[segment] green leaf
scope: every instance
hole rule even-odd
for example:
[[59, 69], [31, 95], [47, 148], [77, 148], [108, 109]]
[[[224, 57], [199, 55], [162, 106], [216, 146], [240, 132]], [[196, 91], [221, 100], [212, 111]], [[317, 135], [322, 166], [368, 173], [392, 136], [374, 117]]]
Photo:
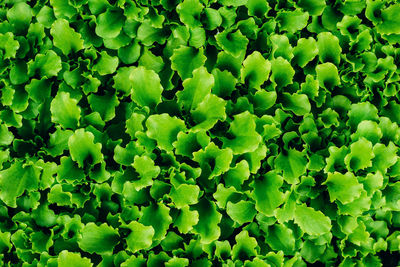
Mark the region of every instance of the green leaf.
[[228, 187], [232, 186], [238, 190], [241, 190], [241, 187], [244, 182], [245, 181], [249, 179], [250, 175], [249, 165], [247, 161], [246, 160], [242, 160], [235, 165], [235, 167], [230, 168], [230, 170], [224, 174], [223, 178], [225, 182], [225, 185]]
[[183, 258], [179, 258], [175, 256], [167, 261], [165, 264], [166, 267], [187, 267], [189, 264], [189, 259]]
[[61, 127], [74, 129], [78, 126], [80, 118], [81, 110], [76, 99], [70, 97], [70, 94], [66, 92], [59, 92], [56, 96], [51, 102], [50, 108], [51, 114], [51, 118], [52, 122], [60, 124]]
[[283, 93], [282, 96], [282, 105], [285, 110], [287, 110], [292, 111], [295, 115], [299, 116], [303, 116], [311, 112], [311, 106], [308, 98], [307, 95], [294, 93], [294, 94]]
[[77, 129], [71, 136], [68, 141], [68, 146], [70, 151], [71, 157], [75, 162], [77, 162], [79, 167], [83, 167], [85, 164], [94, 165], [103, 161], [103, 155], [101, 152], [102, 147], [101, 143], [94, 143], [94, 135], [90, 132], [86, 131], [83, 129]]
[[198, 203], [198, 200], [200, 192], [200, 188], [196, 185], [184, 184], [182, 184], [177, 187], [172, 189], [170, 195], [171, 198], [173, 202], [178, 209], [180, 209], [188, 205], [192, 205]]
[[253, 187], [254, 189], [251, 195], [253, 199], [254, 199], [256, 203], [255, 208], [260, 212], [268, 216], [273, 216], [274, 212], [284, 201], [284, 193], [280, 189], [283, 184], [283, 180], [281, 176], [277, 175], [274, 171], [270, 171], [258, 179], [254, 181]]
[[53, 23], [55, 19], [55, 17], [53, 11], [49, 6], [45, 5], [40, 9], [40, 10], [36, 16], [37, 21], [47, 28], [50, 28]]
[[173, 145], [176, 149], [175, 154], [185, 156], [191, 158], [193, 157], [192, 153], [206, 147], [209, 143], [210, 142], [210, 138], [206, 133], [205, 131], [201, 131], [193, 132], [195, 131], [190, 131], [187, 133], [183, 132], [179, 132], [177, 137], [177, 141], [173, 143]]
[[222, 71], [218, 69], [213, 69], [212, 74], [214, 77], [214, 85], [212, 89], [212, 93], [220, 97], [226, 97], [230, 96], [233, 91], [235, 90], [235, 86], [237, 82], [237, 80], [232, 74], [232, 73], [226, 70]]
[[365, 121], [360, 122], [357, 127], [357, 131], [353, 134], [352, 133], [351, 138], [355, 141], [359, 140], [360, 138], [364, 138], [375, 144], [379, 142], [383, 135], [382, 134], [381, 128], [379, 128], [378, 123], [373, 121], [367, 120], [363, 120]]
[[228, 148], [224, 149], [221, 149], [212, 142], [210, 142], [206, 148], [193, 153], [193, 160], [198, 162], [203, 171], [203, 174], [207, 174], [209, 179], [211, 179], [216, 176], [218, 176], [224, 173], [229, 170], [229, 167], [232, 160], [233, 156], [232, 150]]
[[262, 91], [257, 91], [254, 96], [253, 99], [254, 108], [258, 111], [262, 112], [269, 109], [270, 108], [276, 103], [277, 97], [277, 93], [274, 91], [270, 91], [260, 90]]
[[287, 60], [281, 57], [278, 57], [278, 58], [271, 60], [271, 68], [272, 72], [271, 76], [271, 80], [276, 86], [280, 87], [284, 87], [293, 83], [293, 79], [295, 72], [291, 65], [290, 64]]
[[233, 203], [229, 201], [227, 202], [226, 211], [228, 215], [232, 218], [232, 220], [241, 225], [245, 223], [252, 222], [257, 212], [252, 202], [242, 200], [236, 203]]
[[16, 208], [17, 206], [16, 200], [26, 191], [33, 191], [38, 189], [38, 186], [41, 169], [40, 167], [36, 166], [31, 162], [27, 163], [24, 163], [20, 161], [16, 161], [7, 169], [0, 171], [0, 198], [8, 207]]
[[146, 49], [145, 49], [139, 60], [139, 66], [143, 66], [144, 67], [147, 69], [152, 70], [157, 73], [161, 72], [165, 65], [162, 57], [160, 56], [155, 56], [150, 50]]
[[69, 192], [64, 192], [62, 188], [61, 184], [55, 184], [50, 190], [50, 191], [47, 196], [48, 198], [49, 203], [54, 204], [55, 204], [58, 206], [71, 206], [72, 204], [72, 194]]
[[235, 7], [242, 6], [246, 4], [248, 0], [221, 0], [219, 1], [222, 5], [227, 6], [231, 6]]
[[221, 234], [221, 230], [218, 224], [220, 223], [222, 216], [217, 210], [216, 205], [212, 202], [209, 201], [204, 198], [202, 198], [199, 203], [195, 205], [195, 209], [198, 213], [199, 217], [198, 223], [193, 227], [193, 232], [200, 235], [200, 242], [203, 244], [209, 244], [218, 239]]
[[23, 2], [15, 2], [15, 3], [12, 7], [7, 10], [7, 18], [8, 20], [14, 28], [15, 30], [19, 31], [27, 28], [31, 21], [33, 13], [31, 8], [27, 3]]
[[301, 68], [305, 67], [308, 63], [314, 59], [317, 54], [318, 56], [318, 50], [317, 43], [315, 39], [311, 37], [307, 38], [300, 38], [297, 42], [297, 46], [294, 48], [293, 53], [294, 56], [291, 62], [296, 64]]
[[51, 36], [52, 34], [54, 46], [58, 48], [62, 51], [65, 56], [71, 53], [75, 53], [83, 48], [83, 41], [81, 38], [81, 34], [77, 33], [74, 29], [70, 27], [68, 21], [64, 19], [57, 19], [52, 25], [50, 31]]
[[4, 33], [0, 33], [0, 48], [4, 51], [3, 56], [4, 59], [15, 58], [17, 50], [19, 49], [20, 45], [18, 41], [14, 39], [14, 34], [11, 32], [8, 32]]
[[[154, 230], [154, 235], [152, 238], [153, 243], [157, 244], [159, 240], [160, 241], [164, 239], [166, 234], [169, 227], [172, 222], [172, 218], [169, 214], [170, 208], [161, 203], [157, 204], [152, 204], [149, 206], [142, 209], [143, 214], [139, 221], [142, 224], [146, 226], [151, 226]], [[131, 237], [134, 238], [134, 236]]]
[[135, 135], [137, 131], [138, 132], [142, 131], [144, 127], [143, 128], [143, 123], [146, 118], [143, 114], [133, 112], [131, 116], [126, 122], [126, 132], [130, 135], [132, 139], [135, 139], [136, 137]]
[[211, 128], [216, 124], [218, 120], [223, 121], [226, 119], [226, 106], [227, 102], [221, 98], [213, 94], [207, 94], [204, 98], [191, 113], [193, 119], [197, 124], [192, 128], [193, 130], [202, 129], [207, 130]]
[[132, 100], [136, 103], [141, 106], [148, 106], [152, 108], [161, 102], [161, 95], [163, 91], [163, 88], [160, 82], [160, 79], [157, 73], [152, 70], [148, 70], [143, 67], [139, 67], [132, 70], [129, 77], [132, 85], [132, 96], [131, 94]]
[[259, 88], [268, 78], [271, 68], [271, 63], [267, 60], [257, 51], [255, 51], [246, 58], [243, 62], [243, 66], [241, 70], [241, 75], [242, 83], [246, 83], [251, 88]]
[[189, 206], [184, 206], [180, 209], [179, 214], [175, 220], [174, 219], [174, 224], [178, 229], [181, 233], [185, 234], [190, 232], [193, 228], [194, 225], [198, 224], [199, 220], [199, 213], [195, 210], [190, 210]]
[[292, 230], [284, 225], [282, 224], [275, 224], [268, 228], [268, 230], [266, 240], [269, 246], [274, 250], [278, 251], [282, 251], [287, 255], [292, 255], [295, 248], [295, 236]]
[[2, 253], [9, 252], [12, 247], [12, 245], [10, 241], [11, 233], [7, 232], [1, 232], [0, 230], [0, 252]]
[[104, 223], [99, 226], [93, 223], [87, 223], [81, 231], [82, 236], [78, 242], [79, 246], [83, 251], [91, 253], [103, 254], [112, 253], [114, 248], [119, 242], [119, 235], [117, 230], [108, 225], [109, 224]]
[[348, 111], [348, 115], [349, 119], [347, 123], [351, 128], [355, 130], [360, 122], [364, 121], [365, 120], [378, 121], [378, 110], [374, 105], [369, 102], [361, 102], [363, 103], [358, 103], [352, 104], [350, 110]]
[[26, 83], [24, 82], [28, 81], [29, 77], [27, 73], [27, 65], [25, 62], [21, 61], [16, 61], [14, 65], [11, 68], [9, 75], [10, 80], [12, 84], [16, 85]]
[[350, 147], [350, 152], [344, 159], [344, 161], [348, 170], [351, 171], [357, 172], [358, 170], [362, 170], [368, 167], [372, 167], [372, 159], [374, 158], [374, 154], [372, 148], [372, 143], [366, 139], [365, 138], [361, 138], [356, 142], [352, 143]]
[[326, 6], [326, 4], [325, 0], [300, 0], [297, 4], [303, 9], [309, 12], [311, 16], [320, 16]]
[[385, 174], [389, 168], [395, 164], [397, 162], [398, 158], [397, 154], [398, 150], [398, 147], [392, 142], [388, 142], [390, 143], [386, 146], [378, 143], [374, 145], [373, 150], [374, 157], [372, 161], [372, 167], [373, 171], [379, 171], [383, 174]]
[[50, 139], [49, 137], [48, 145], [45, 150], [51, 155], [54, 157], [57, 156], [62, 155], [64, 151], [68, 149], [68, 141], [69, 137], [74, 133], [70, 130], [62, 130], [58, 125], [55, 132], [50, 134]]
[[28, 92], [29, 98], [30, 98], [39, 103], [43, 102], [48, 98], [50, 97], [52, 83], [48, 80], [45, 78], [40, 79], [42, 80], [32, 79], [30, 83], [25, 86], [25, 90]]
[[99, 95], [91, 94], [87, 97], [89, 104], [91, 108], [94, 112], [98, 112], [101, 117], [101, 119], [105, 121], [106, 122], [112, 120], [115, 116], [115, 110], [119, 103], [118, 99], [116, 95], [112, 93], [107, 93], [103, 95]]
[[104, 75], [111, 74], [115, 73], [119, 63], [119, 61], [118, 57], [111, 56], [105, 51], [101, 51], [100, 54], [100, 58], [97, 62], [93, 67], [93, 70], [97, 71], [100, 75]]
[[7, 146], [11, 144], [14, 138], [14, 137], [13, 133], [9, 131], [8, 127], [4, 124], [1, 124], [0, 127], [0, 146]]
[[138, 222], [134, 221], [131, 221], [126, 227], [131, 231], [127, 238], [126, 239], [127, 244], [127, 248], [130, 252], [135, 253], [143, 249], [149, 248], [151, 246], [155, 232], [152, 226], [146, 226]]
[[357, 198], [351, 202], [347, 204], [343, 204], [339, 202], [337, 202], [338, 209], [338, 213], [344, 215], [348, 215], [357, 217], [362, 215], [366, 211], [370, 210], [372, 201], [370, 196], [368, 196], [367, 192], [364, 190], [362, 190], [360, 197]]
[[283, 172], [283, 178], [290, 184], [297, 184], [299, 181], [299, 177], [304, 174], [306, 170], [307, 160], [303, 153], [293, 149], [289, 149], [286, 153], [281, 152], [276, 158], [275, 161], [275, 167], [278, 172]]
[[208, 73], [205, 67], [201, 67], [193, 71], [193, 77], [184, 80], [183, 85], [184, 89], [176, 93], [177, 98], [177, 102], [187, 110], [192, 110], [196, 108], [201, 101], [210, 93], [212, 88], [214, 84], [214, 76]]
[[80, 253], [76, 253], [70, 252], [66, 250], [64, 250], [59, 253], [57, 260], [58, 267], [67, 267], [71, 266], [82, 267], [89, 267], [93, 266], [93, 265], [89, 259], [85, 257], [81, 257]]
[[38, 72], [43, 78], [43, 76], [49, 78], [53, 76], [57, 76], [58, 72], [62, 69], [61, 60], [61, 59], [53, 50], [49, 50], [44, 54], [37, 54], [34, 60], [35, 61], [29, 61], [28, 66], [28, 72], [29, 76], [33, 76], [33, 75]]
[[241, 154], [255, 151], [258, 147], [262, 139], [260, 135], [257, 133], [255, 120], [253, 115], [247, 111], [236, 115], [234, 115], [234, 119], [230, 126], [228, 133], [232, 135], [232, 138], [223, 138], [223, 147], [226, 148], [228, 147], [231, 148], [234, 154]]
[[360, 197], [362, 190], [363, 192], [363, 187], [358, 181], [354, 174], [349, 172], [342, 174], [338, 172], [328, 173], [328, 177], [324, 183], [327, 186], [331, 202], [338, 200], [343, 204], [351, 203], [356, 198]]
[[121, 61], [125, 64], [130, 64], [134, 63], [139, 59], [140, 55], [141, 47], [137, 40], [126, 46], [118, 48], [118, 56]]
[[317, 79], [321, 87], [331, 91], [332, 90], [333, 90], [335, 86], [340, 85], [340, 80], [336, 66], [329, 62], [328, 63], [324, 63], [319, 65], [316, 67]]
[[85, 178], [85, 174], [83, 170], [84, 169], [79, 168], [75, 162], [69, 157], [63, 156], [60, 160], [60, 165], [58, 166], [57, 175], [57, 180], [59, 181], [64, 180], [70, 183], [77, 182], [75, 181], [80, 181]]
[[249, 16], [255, 16], [261, 18], [263, 18], [271, 8], [270, 7], [268, 4], [268, 2], [261, 0], [247, 0], [246, 7], [247, 7]]
[[205, 17], [204, 21], [203, 22], [203, 26], [208, 30], [213, 30], [220, 26], [222, 22], [222, 18], [220, 12], [219, 14], [218, 10], [211, 8], [205, 8], [203, 13]]
[[140, 156], [136, 155], [134, 158], [133, 166], [138, 174], [139, 174], [140, 180], [136, 181], [134, 181], [134, 185], [136, 190], [140, 190], [142, 187], [146, 187], [152, 184], [152, 179], [157, 177], [159, 175], [160, 171], [160, 167], [155, 165], [153, 160], [149, 157], [144, 155], [145, 156]]
[[71, 19], [77, 12], [77, 10], [67, 2], [66, 2], [62, 0], [50, 0], [50, 3], [53, 9], [55, 17], [58, 18], [66, 18]]
[[235, 31], [231, 29], [227, 29], [222, 32], [217, 34], [215, 37], [218, 45], [222, 47], [223, 50], [232, 55], [235, 57], [237, 57], [241, 55], [246, 51], [249, 40], [238, 30]]
[[309, 17], [309, 16], [308, 12], [305, 12], [300, 10], [296, 10], [294, 11], [285, 11], [278, 13], [277, 17], [277, 21], [278, 21], [280, 25], [280, 29], [283, 31], [287, 31], [289, 33], [294, 33], [301, 30], [306, 27]]
[[381, 15], [382, 23], [378, 25], [376, 29], [378, 33], [383, 34], [400, 34], [400, 20], [397, 14], [399, 14], [400, 10], [400, 4], [397, 3], [389, 6], [381, 11]]
[[104, 13], [100, 14], [97, 18], [95, 31], [97, 35], [105, 39], [108, 39], [117, 37], [120, 33], [124, 24], [125, 20], [121, 9], [114, 9], [108, 8]]
[[176, 8], [176, 11], [178, 14], [181, 22], [185, 24], [190, 28], [201, 26], [201, 22], [199, 20], [200, 15], [204, 7], [200, 2], [199, 0], [185, 0], [179, 4]]
[[129, 95], [131, 93], [132, 89], [132, 84], [130, 80], [130, 76], [135, 67], [120, 67], [122, 68], [118, 68], [117, 73], [113, 76], [113, 80], [114, 82], [113, 86], [116, 90], [121, 92], [125, 95]]
[[340, 62], [340, 57], [342, 50], [339, 43], [339, 39], [331, 33], [329, 32], [323, 32], [318, 34], [317, 38], [317, 42], [319, 59], [322, 63], [329, 62], [334, 63], [332, 64], [338, 65]]
[[269, 37], [271, 43], [272, 49], [270, 58], [272, 58], [276, 59], [280, 57], [284, 58], [285, 59], [290, 62], [293, 57], [293, 48], [289, 42], [289, 38], [285, 35], [282, 35], [274, 34]]
[[184, 122], [176, 117], [172, 117], [165, 113], [163, 114], [158, 114], [149, 116], [145, 123], [147, 128], [148, 129], [146, 133], [148, 137], [155, 140], [160, 148], [170, 152], [173, 148], [172, 143], [177, 140], [177, 136], [179, 132], [186, 129]]
[[[173, 54], [170, 59], [171, 59], [171, 69], [177, 71], [179, 76], [184, 80], [192, 76], [192, 72], [205, 64], [206, 58], [203, 53], [203, 48], [197, 49], [190, 47], [184, 46], [179, 47], [181, 48], [174, 49]], [[190, 60], [187, 59], [190, 58]]]
[[322, 235], [330, 232], [332, 227], [330, 218], [326, 216], [320, 211], [315, 210], [311, 207], [307, 207], [306, 204], [302, 204], [295, 207], [295, 215], [294, 220], [304, 232], [310, 235]]
[[256, 249], [258, 246], [257, 240], [253, 237], [250, 237], [248, 231], [244, 230], [243, 230], [238, 234], [237, 234], [235, 238], [236, 242], [232, 249], [232, 259], [236, 260], [237, 259], [241, 259], [241, 260], [249, 258], [257, 255], [257, 251]]

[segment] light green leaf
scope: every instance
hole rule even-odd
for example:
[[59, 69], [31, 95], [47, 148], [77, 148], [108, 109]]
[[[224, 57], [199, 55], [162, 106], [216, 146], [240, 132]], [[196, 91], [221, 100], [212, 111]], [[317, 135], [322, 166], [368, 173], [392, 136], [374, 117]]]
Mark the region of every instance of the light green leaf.
[[202, 169], [202, 175], [208, 175], [208, 178], [211, 179], [224, 173], [229, 170], [229, 167], [232, 160], [233, 156], [232, 150], [228, 148], [224, 149], [221, 149], [216, 146], [214, 142], [210, 142], [206, 148], [199, 151], [193, 153], [193, 160], [199, 163], [199, 164]]
[[127, 249], [133, 253], [135, 253], [143, 249], [149, 248], [151, 246], [155, 232], [153, 227], [151, 226], [146, 226], [136, 221], [131, 221], [126, 227], [131, 230], [131, 231], [127, 238], [126, 239], [127, 245]]
[[78, 242], [79, 246], [82, 250], [90, 253], [105, 254], [112, 253], [114, 248], [119, 242], [119, 235], [117, 230], [105, 223], [98, 226], [92, 222], [85, 225], [81, 231], [82, 235]]
[[276, 170], [283, 173], [283, 178], [290, 184], [297, 184], [299, 181], [299, 177], [306, 172], [307, 159], [303, 153], [293, 149], [289, 149], [286, 153], [282, 152], [276, 157], [275, 162], [275, 166]]
[[75, 162], [77, 162], [79, 167], [82, 167], [87, 164], [92, 165], [99, 163], [103, 160], [103, 154], [101, 153], [102, 143], [94, 143], [94, 135], [90, 132], [86, 131], [83, 129], [78, 129], [71, 136], [68, 141], [68, 145], [71, 157]]
[[70, 94], [66, 92], [59, 92], [56, 96], [51, 102], [50, 108], [51, 114], [51, 118], [52, 122], [60, 124], [64, 128], [68, 128], [75, 129], [79, 123], [81, 110], [76, 99], [70, 97]]
[[227, 202], [226, 211], [228, 215], [232, 218], [232, 220], [241, 225], [245, 223], [252, 222], [257, 212], [255, 208], [253, 203], [249, 201], [242, 200], [237, 203], [233, 203], [229, 201]]
[[192, 205], [198, 203], [198, 200], [200, 192], [200, 188], [196, 185], [184, 184], [180, 184], [177, 188], [173, 188], [170, 193], [170, 196], [172, 200], [175, 204], [178, 209], [180, 209], [188, 205]]
[[68, 250], [64, 250], [59, 253], [57, 260], [58, 267], [68, 267], [72, 266], [77, 267], [92, 267], [93, 265], [89, 259], [85, 257], [81, 257], [80, 253], [76, 253], [67, 251]]
[[243, 66], [241, 70], [241, 75], [242, 83], [246, 83], [251, 88], [258, 88], [268, 79], [271, 68], [271, 63], [262, 56], [260, 52], [255, 51], [246, 58], [243, 62]]
[[[174, 49], [173, 54], [170, 59], [171, 59], [171, 69], [177, 71], [182, 80], [184, 80], [192, 76], [192, 72], [205, 64], [206, 58], [203, 52], [203, 48], [197, 49], [190, 47], [184, 46], [179, 47], [181, 48]], [[187, 59], [190, 58], [190, 60]]]
[[27, 163], [24, 163], [20, 161], [16, 161], [7, 169], [0, 171], [0, 198], [8, 207], [16, 208], [17, 206], [16, 200], [26, 191], [30, 191], [37, 190], [38, 188], [41, 170], [41, 168], [35, 165], [31, 162]]
[[262, 139], [262, 137], [257, 133], [256, 129], [256, 125], [254, 115], [246, 111], [236, 115], [234, 115], [234, 119], [231, 124], [228, 132], [232, 135], [232, 138], [223, 138], [223, 147], [232, 149], [234, 154], [241, 154], [255, 151], [258, 147]]
[[107, 11], [103, 13], [98, 16], [97, 19], [95, 31], [97, 35], [105, 39], [108, 39], [117, 37], [120, 33], [124, 24], [125, 19], [122, 13], [122, 9], [110, 9], [112, 8], [105, 10]]
[[186, 129], [184, 122], [176, 117], [172, 117], [165, 113], [163, 114], [158, 114], [149, 116], [145, 123], [147, 128], [148, 129], [146, 133], [148, 137], [157, 141], [158, 146], [162, 149], [169, 151], [173, 149], [172, 143], [177, 140], [177, 136], [179, 132]]
[[255, 180], [253, 186], [254, 190], [252, 192], [251, 197], [255, 200], [256, 204], [255, 208], [260, 212], [268, 216], [272, 216], [277, 208], [284, 202], [284, 193], [280, 189], [283, 184], [283, 180], [281, 176], [277, 175], [274, 171], [270, 171], [261, 177]]
[[333, 90], [335, 86], [340, 85], [340, 78], [338, 72], [338, 70], [336, 66], [329, 62], [328, 63], [324, 63], [319, 65], [316, 67], [317, 79], [321, 87], [331, 91], [332, 90]]
[[54, 46], [58, 48], [62, 51], [65, 56], [71, 53], [75, 53], [83, 48], [83, 41], [81, 38], [81, 34], [77, 33], [74, 29], [70, 27], [68, 21], [64, 19], [57, 19], [52, 25], [50, 31], [51, 36], [52, 34]]
[[317, 38], [317, 42], [319, 59], [322, 63], [329, 62], [334, 63], [332, 64], [338, 65], [340, 62], [340, 57], [342, 50], [339, 43], [339, 39], [331, 33], [329, 32], [323, 32], [318, 34]]
[[351, 144], [350, 147], [350, 152], [344, 159], [344, 161], [348, 170], [351, 171], [357, 172], [358, 170], [362, 170], [368, 167], [372, 167], [372, 160], [375, 156], [372, 149], [372, 143], [366, 139], [362, 137], [357, 141]]
[[204, 7], [199, 0], [185, 0], [179, 4], [176, 8], [176, 11], [179, 15], [181, 22], [187, 25], [191, 28], [198, 27], [196, 26], [201, 26], [201, 22], [199, 21], [200, 15]]
[[363, 190], [363, 187], [358, 181], [354, 174], [349, 172], [342, 174], [338, 172], [328, 173], [328, 177], [324, 183], [327, 186], [331, 202], [338, 200], [343, 204], [349, 203], [360, 196]]
[[282, 96], [282, 105], [285, 110], [289, 110], [293, 112], [295, 115], [299, 116], [303, 116], [311, 112], [311, 106], [308, 98], [307, 95], [303, 94], [296, 94], [298, 93], [291, 94], [287, 93], [283, 93]]
[[137, 67], [131, 71], [129, 78], [131, 82], [132, 86], [132, 93], [131, 98], [136, 103], [141, 106], [148, 106], [154, 108], [157, 104], [161, 102], [161, 95], [163, 91], [163, 88], [160, 82], [160, 79], [157, 73], [152, 70], [148, 70], [143, 67]]
[[310, 235], [322, 235], [330, 232], [332, 227], [330, 218], [326, 216], [320, 211], [315, 211], [312, 207], [308, 207], [304, 204], [296, 206], [294, 220], [304, 232]]
[[204, 98], [210, 93], [212, 88], [214, 84], [214, 79], [213, 75], [209, 74], [205, 67], [201, 67], [193, 71], [193, 77], [188, 79], [184, 80], [183, 85], [184, 89], [176, 93], [177, 98], [177, 102], [187, 110], [192, 110], [196, 108], [200, 102], [202, 102]]
[[280, 87], [284, 87], [293, 83], [293, 79], [295, 72], [291, 65], [290, 64], [287, 60], [281, 57], [272, 60], [271, 63], [271, 68], [272, 72], [271, 76], [271, 80], [276, 86]]
[[100, 54], [100, 58], [97, 62], [93, 67], [93, 70], [97, 71], [100, 75], [102, 75], [113, 74], [116, 70], [118, 66], [119, 62], [119, 61], [118, 57], [111, 56], [105, 51], [101, 51]]

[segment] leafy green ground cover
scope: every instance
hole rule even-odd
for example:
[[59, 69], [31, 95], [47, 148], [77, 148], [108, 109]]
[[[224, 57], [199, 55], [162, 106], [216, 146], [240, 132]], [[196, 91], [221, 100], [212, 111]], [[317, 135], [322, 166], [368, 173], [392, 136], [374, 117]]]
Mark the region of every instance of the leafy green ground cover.
[[399, 123], [400, 5], [397, 1], [375, 0], [135, 0], [2, 0], [0, 7], [0, 266], [58, 266], [62, 267], [113, 266], [227, 266], [261, 267], [266, 266], [308, 266], [314, 263], [327, 266], [397, 266], [400, 258], [400, 194]]

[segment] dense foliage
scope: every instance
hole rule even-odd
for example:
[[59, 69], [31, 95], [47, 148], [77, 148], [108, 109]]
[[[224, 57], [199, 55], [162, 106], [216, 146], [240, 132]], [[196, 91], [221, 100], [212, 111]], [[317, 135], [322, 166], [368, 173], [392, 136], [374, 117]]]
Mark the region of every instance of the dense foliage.
[[400, 240], [400, 106], [399, 102], [400, 26], [400, 3], [387, 0], [20, 0], [1, 0], [0, 8], [0, 266], [50, 266], [70, 267], [105, 266], [248, 266], [304, 266], [315, 263], [331, 266], [396, 266], [399, 260]]

